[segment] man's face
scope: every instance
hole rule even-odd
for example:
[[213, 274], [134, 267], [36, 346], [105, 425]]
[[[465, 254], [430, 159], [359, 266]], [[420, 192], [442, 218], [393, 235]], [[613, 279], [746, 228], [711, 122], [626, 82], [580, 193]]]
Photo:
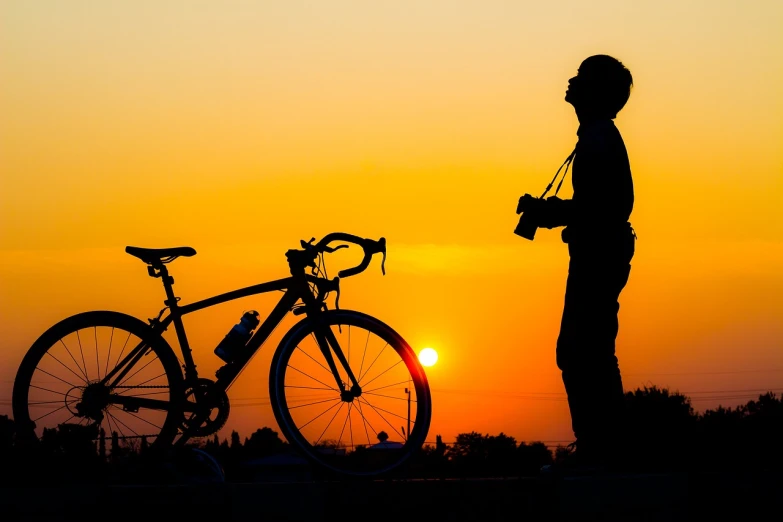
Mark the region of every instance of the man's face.
[[568, 86], [565, 97], [565, 101], [571, 104], [576, 108], [589, 104], [594, 97], [595, 83], [583, 66], [578, 69], [577, 75], [571, 78], [568, 82]]

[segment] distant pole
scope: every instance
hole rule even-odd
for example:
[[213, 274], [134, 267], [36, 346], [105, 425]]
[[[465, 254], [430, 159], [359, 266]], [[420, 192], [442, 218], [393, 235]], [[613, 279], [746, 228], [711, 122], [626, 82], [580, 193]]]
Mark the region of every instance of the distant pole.
[[407, 438], [411, 437], [410, 436], [410, 421], [411, 399], [411, 394], [409, 388], [405, 387], [405, 394], [406, 392], [408, 398], [407, 403], [408, 410], [407, 411]]

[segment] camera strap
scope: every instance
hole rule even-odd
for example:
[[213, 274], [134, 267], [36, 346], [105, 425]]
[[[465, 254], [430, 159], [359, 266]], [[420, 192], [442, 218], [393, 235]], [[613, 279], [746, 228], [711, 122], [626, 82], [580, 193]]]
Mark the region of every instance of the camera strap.
[[554, 195], [557, 196], [569, 169], [570, 166], [575, 156], [577, 148], [575, 148], [572, 152], [566, 159], [557, 171], [551, 182], [549, 183], [541, 197], [542, 200], [545, 197], [552, 187], [557, 178], [564, 166], [565, 170], [561, 179], [557, 187]]

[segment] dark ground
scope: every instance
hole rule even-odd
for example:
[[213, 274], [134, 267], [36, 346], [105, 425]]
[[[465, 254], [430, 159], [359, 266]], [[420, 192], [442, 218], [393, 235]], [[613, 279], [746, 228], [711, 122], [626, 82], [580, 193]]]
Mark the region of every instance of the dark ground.
[[780, 516], [778, 497], [783, 481], [778, 475], [733, 473], [704, 474], [610, 475], [549, 480], [537, 478], [336, 482], [270, 482], [199, 485], [123, 486], [74, 485], [57, 487], [3, 487], [0, 491], [0, 521], [125, 521], [190, 520], [307, 522], [364, 520], [371, 521], [504, 521], [508, 520], [601, 521], [773, 520]]

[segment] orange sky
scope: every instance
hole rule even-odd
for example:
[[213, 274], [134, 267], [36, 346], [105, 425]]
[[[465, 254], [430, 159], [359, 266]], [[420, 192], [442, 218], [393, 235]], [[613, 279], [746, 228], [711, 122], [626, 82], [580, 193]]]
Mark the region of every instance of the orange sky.
[[[68, 315], [90, 309], [115, 309], [147, 319], [161, 307], [162, 291], [140, 262], [123, 253], [124, 246], [193, 246], [199, 254], [171, 265], [183, 302], [286, 275], [284, 252], [304, 239], [338, 230], [388, 240], [387, 277], [377, 267], [344, 282], [341, 306], [372, 313], [398, 330], [416, 350], [432, 345], [441, 357], [428, 372], [435, 400], [431, 432], [450, 440], [461, 431], [506, 432], [520, 439], [571, 440], [567, 407], [554, 356], [568, 257], [556, 231], [541, 230], [532, 244], [513, 235], [516, 199], [524, 192], [539, 193], [575, 143], [576, 118], [562, 96], [581, 59], [596, 53], [613, 54], [631, 68], [636, 88], [617, 121], [629, 151], [637, 195], [632, 221], [639, 237], [630, 283], [622, 295], [618, 352], [627, 388], [656, 383], [692, 394], [696, 408], [743, 403], [758, 390], [783, 390], [783, 146], [783, 4], [776, 2], [653, 1], [551, 2], [462, 1], [330, 2], [121, 2], [99, 3], [68, 0], [0, 2], [0, 325], [4, 341], [0, 359], [0, 414], [10, 412], [10, 387], [23, 353], [43, 330]], [[267, 405], [236, 406], [265, 400], [269, 362], [281, 328], [230, 391], [234, 408], [226, 430], [276, 425]], [[219, 363], [211, 351], [247, 307], [269, 310], [273, 300], [262, 296], [202, 312], [186, 323], [200, 371], [210, 377]], [[331, 270], [351, 264], [351, 253], [338, 254]]]

